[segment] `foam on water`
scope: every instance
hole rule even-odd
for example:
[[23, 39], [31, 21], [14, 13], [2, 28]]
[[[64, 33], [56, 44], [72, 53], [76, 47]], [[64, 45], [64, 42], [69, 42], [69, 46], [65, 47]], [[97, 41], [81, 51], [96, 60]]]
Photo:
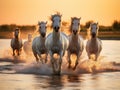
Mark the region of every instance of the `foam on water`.
[[[120, 63], [112, 62], [108, 62], [96, 61], [98, 62], [91, 60], [85, 60], [79, 63], [79, 64], [76, 69], [77, 70], [68, 69], [67, 65], [68, 66], [67, 60], [66, 62], [65, 59], [62, 65], [62, 70], [61, 74], [76, 74], [91, 73], [110, 72], [120, 71]], [[50, 63], [49, 60], [47, 64], [36, 63], [35, 61], [31, 63], [13, 63], [11, 62], [10, 64], [6, 65], [0, 65], [0, 72], [5, 73], [9, 73], [7, 72], [13, 73], [11, 72], [15, 73], [30, 74], [38, 74], [51, 75], [52, 73], [52, 68]]]
[[[35, 56], [29, 56], [24, 54], [26, 53], [22, 52], [23, 53], [19, 56], [14, 56], [13, 58], [12, 53], [10, 49], [6, 50], [3, 51], [3, 56], [4, 57], [0, 58], [0, 72], [3, 73], [15, 73], [32, 74], [38, 74], [51, 75], [52, 73], [52, 67], [50, 61], [49, 59], [48, 62], [46, 64], [36, 63], [36, 61], [34, 57]], [[108, 61], [105, 56], [101, 56], [97, 62], [95, 61], [94, 60], [94, 55], [91, 56], [91, 59], [86, 59], [86, 55], [84, 52], [83, 55], [79, 62], [78, 66], [77, 66], [76, 70], [68, 69], [68, 63], [66, 55], [64, 56], [66, 57], [63, 57], [62, 69], [61, 74], [77, 74], [90, 73], [111, 72], [120, 71], [120, 63], [116, 62], [105, 62], [103, 61]], [[72, 68], [75, 64], [76, 55], [75, 57], [75, 55], [71, 55], [72, 64]]]

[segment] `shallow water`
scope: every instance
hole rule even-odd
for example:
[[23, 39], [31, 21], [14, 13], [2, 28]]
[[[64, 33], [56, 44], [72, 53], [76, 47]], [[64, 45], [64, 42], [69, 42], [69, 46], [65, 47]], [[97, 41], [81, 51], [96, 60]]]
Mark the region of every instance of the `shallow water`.
[[82, 59], [77, 68], [75, 71], [67, 69], [67, 61], [63, 62], [61, 76], [53, 76], [51, 66], [49, 62], [46, 64], [37, 64], [33, 56], [26, 56], [24, 53], [24, 51], [20, 57], [12, 57], [12, 53], [9, 45], [10, 41], [11, 40], [5, 39], [0, 39], [0, 61], [0, 90], [47, 90], [45, 89], [50, 90], [120, 90], [120, 54], [119, 56], [120, 50], [120, 41], [118, 40], [103, 40], [103, 49], [101, 53], [100, 60], [96, 65], [97, 65], [97, 69], [92, 72], [89, 71], [89, 69], [94, 63], [93, 61], [89, 61], [87, 58], [85, 50], [83, 53], [82, 58]]

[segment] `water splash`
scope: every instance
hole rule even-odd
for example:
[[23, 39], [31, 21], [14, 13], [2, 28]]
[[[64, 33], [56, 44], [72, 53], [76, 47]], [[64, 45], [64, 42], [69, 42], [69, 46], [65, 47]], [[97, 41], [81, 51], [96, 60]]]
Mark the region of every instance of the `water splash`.
[[[23, 51], [21, 55], [22, 56], [17, 56], [13, 57], [12, 54], [11, 50], [9, 48], [8, 50], [4, 50], [3, 55], [2, 59], [1, 57], [0, 60], [0, 72], [3, 73], [15, 73], [32, 74], [38, 74], [51, 75], [52, 73], [52, 67], [49, 59], [48, 57], [48, 62], [46, 64], [36, 63], [36, 61], [34, 57], [35, 56], [30, 56], [26, 55]], [[86, 59], [83, 55], [79, 62], [78, 66], [77, 66], [76, 70], [68, 69], [68, 65], [67, 56], [66, 54], [64, 58], [63, 56], [62, 70], [61, 74], [77, 74], [90, 73], [111, 72], [120, 71], [120, 63], [118, 62], [105, 62], [103, 61], [107, 61], [105, 57], [103, 56], [100, 57], [98, 61], [94, 61], [94, 55], [91, 55], [91, 59]], [[74, 66], [76, 57], [75, 55], [71, 55], [72, 65], [73, 66]], [[6, 62], [8, 63], [3, 63]]]
[[[73, 74], [71, 75], [76, 74], [91, 73], [109, 72], [111, 72], [120, 71], [120, 63], [112, 62], [104, 62], [98, 61], [98, 62], [91, 60], [85, 60], [79, 63], [79, 64], [76, 69], [77, 70], [68, 69], [68, 64], [66, 60], [65, 59], [62, 65], [62, 73], [60, 74]], [[30, 74], [38, 74], [51, 75], [52, 73], [52, 68], [49, 60], [46, 64], [36, 63], [35, 61], [31, 63], [20, 63], [20, 62], [16, 64], [13, 63], [12, 65], [11, 63], [7, 65], [0, 65], [0, 72], [4, 73], [8, 73], [8, 71], [14, 71], [14, 73]]]

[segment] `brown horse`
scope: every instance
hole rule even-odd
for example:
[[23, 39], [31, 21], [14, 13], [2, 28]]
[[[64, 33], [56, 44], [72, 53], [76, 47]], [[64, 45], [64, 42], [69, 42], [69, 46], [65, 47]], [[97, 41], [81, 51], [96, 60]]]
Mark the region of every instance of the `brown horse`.
[[22, 39], [20, 39], [19, 35], [20, 37], [20, 32], [19, 28], [16, 28], [14, 32], [14, 38], [11, 39], [11, 47], [13, 51], [13, 57], [15, 54], [15, 50], [18, 56], [19, 56], [22, 49], [23, 44], [22, 43]]

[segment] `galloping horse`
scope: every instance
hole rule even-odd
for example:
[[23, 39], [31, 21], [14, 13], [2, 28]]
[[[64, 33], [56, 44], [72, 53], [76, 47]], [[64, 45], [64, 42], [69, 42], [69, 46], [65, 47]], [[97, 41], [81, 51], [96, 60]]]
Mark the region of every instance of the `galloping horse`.
[[72, 31], [72, 33], [69, 37], [69, 42], [68, 55], [68, 60], [69, 64], [68, 68], [71, 68], [71, 59], [70, 58], [71, 54], [76, 54], [77, 58], [75, 63], [75, 67], [74, 65], [73, 70], [75, 70], [78, 63], [80, 57], [83, 51], [84, 47], [84, 43], [82, 38], [79, 34], [80, 20], [80, 18], [74, 17], [72, 18], [71, 19], [71, 28], [70, 28]]
[[[60, 75], [61, 71], [62, 58], [64, 55], [66, 50], [67, 50], [69, 43], [68, 38], [65, 34], [60, 31], [61, 21], [61, 15], [59, 14], [55, 14], [51, 16], [52, 24], [53, 32], [48, 35], [45, 42], [45, 45], [48, 51], [48, 52], [50, 55], [51, 64], [52, 64], [53, 73], [57, 75]], [[55, 54], [59, 55], [59, 57], [57, 60], [54, 56]]]
[[32, 34], [28, 34], [28, 40], [24, 42], [23, 47], [23, 49], [27, 56], [28, 55], [32, 55]]
[[[38, 62], [40, 59], [43, 64], [43, 59], [41, 55], [44, 54], [46, 54], [45, 61], [46, 63], [47, 61], [47, 50], [45, 46], [46, 32], [46, 26], [47, 22], [46, 22], [40, 21], [42, 22], [38, 22], [39, 28], [39, 30], [40, 36], [39, 36], [35, 38], [34, 39], [32, 43], [32, 50], [37, 62]], [[38, 58], [38, 56], [39, 56], [39, 57]]]
[[19, 56], [22, 49], [23, 44], [22, 43], [22, 39], [19, 38], [19, 34], [20, 34], [19, 28], [16, 28], [14, 32], [14, 38], [12, 38], [11, 43], [11, 47], [13, 51], [13, 57], [15, 54], [15, 49], [18, 56]]
[[95, 55], [95, 60], [96, 62], [98, 58], [102, 49], [102, 43], [100, 39], [98, 37], [97, 39], [98, 30], [99, 28], [98, 23], [93, 23], [90, 25], [90, 29], [91, 39], [88, 40], [86, 45], [86, 49], [89, 59], [91, 59], [91, 55]]

